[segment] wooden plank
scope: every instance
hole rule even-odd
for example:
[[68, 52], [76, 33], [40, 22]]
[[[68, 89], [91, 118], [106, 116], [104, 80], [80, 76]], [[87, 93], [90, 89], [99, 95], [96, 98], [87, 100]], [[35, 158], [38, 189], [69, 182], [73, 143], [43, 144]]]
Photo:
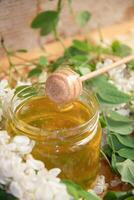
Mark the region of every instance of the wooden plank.
[[[38, 12], [46, 10], [52, 10], [56, 8], [57, 1], [55, 0], [14, 0], [0, 0], [0, 32], [4, 37], [7, 44], [9, 48], [15, 48], [13, 49], [23, 48], [32, 49], [38, 46], [38, 31], [33, 31], [30, 27], [31, 22]], [[79, 0], [75, 1], [72, 1], [72, 5], [73, 9], [75, 15], [81, 11], [85, 10], [89, 10], [93, 16], [89, 22], [84, 28], [85, 31], [94, 29], [98, 24], [102, 27], [116, 23], [126, 21], [124, 20], [134, 19], [134, 0], [115, 0], [111, 1], [101, 0], [97, 1], [91, 0]], [[80, 28], [75, 21], [69, 11], [67, 1], [63, 1], [64, 7], [63, 5], [59, 26], [59, 32], [67, 36], [72, 35], [80, 32]], [[49, 41], [51, 38], [51, 36], [47, 37], [43, 37], [41, 41]], [[4, 52], [0, 50], [0, 56]]]

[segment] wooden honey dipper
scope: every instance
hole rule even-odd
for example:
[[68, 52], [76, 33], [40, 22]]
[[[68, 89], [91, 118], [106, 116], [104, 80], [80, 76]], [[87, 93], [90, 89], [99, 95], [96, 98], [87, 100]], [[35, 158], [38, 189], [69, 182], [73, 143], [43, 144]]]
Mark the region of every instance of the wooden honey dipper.
[[86, 80], [88, 80], [104, 73], [116, 67], [126, 63], [134, 59], [134, 55], [130, 55], [109, 65], [92, 72], [80, 77], [79, 74], [78, 74], [69, 68], [63, 68], [59, 69], [50, 75], [46, 81], [46, 95], [54, 102], [58, 104], [64, 104], [73, 101], [79, 97], [82, 92], [82, 82]]

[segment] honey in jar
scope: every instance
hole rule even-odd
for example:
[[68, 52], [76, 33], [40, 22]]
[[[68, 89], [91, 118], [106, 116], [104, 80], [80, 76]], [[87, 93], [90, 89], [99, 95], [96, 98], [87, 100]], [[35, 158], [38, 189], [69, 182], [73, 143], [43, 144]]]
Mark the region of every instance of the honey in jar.
[[55, 168], [60, 168], [61, 170], [60, 178], [65, 179], [69, 179], [79, 184], [85, 188], [89, 188], [94, 182], [98, 174], [99, 168], [99, 158], [100, 150], [101, 134], [101, 130], [100, 126], [98, 122], [98, 106], [95, 98], [92, 93], [84, 89], [82, 94], [79, 99], [69, 104], [70, 105], [59, 106], [54, 103], [47, 98], [44, 93], [44, 84], [36, 84], [38, 85], [28, 86], [20, 91], [13, 98], [10, 107], [9, 120], [8, 118], [7, 126], [8, 132], [13, 136], [22, 134], [27, 136], [36, 142], [35, 146], [32, 153], [35, 158], [43, 161], [48, 169]]

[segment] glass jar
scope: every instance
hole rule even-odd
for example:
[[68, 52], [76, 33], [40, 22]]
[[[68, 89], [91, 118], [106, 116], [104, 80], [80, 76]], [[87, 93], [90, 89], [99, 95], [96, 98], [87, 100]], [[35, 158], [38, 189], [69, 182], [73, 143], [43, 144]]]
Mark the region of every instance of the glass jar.
[[[23, 134], [36, 141], [36, 143], [32, 152], [34, 157], [43, 161], [48, 169], [55, 168], [60, 168], [61, 170], [60, 178], [65, 179], [69, 179], [79, 184], [85, 188], [88, 188], [92, 186], [96, 179], [99, 171], [99, 164], [100, 162], [99, 157], [100, 153], [101, 133], [101, 128], [99, 122], [99, 112], [98, 105], [94, 96], [92, 92], [84, 89], [78, 101], [68, 105], [58, 108], [54, 103], [49, 101], [45, 95], [45, 84], [36, 84], [29, 86], [19, 87], [16, 92], [11, 102], [9, 110], [9, 116], [7, 122], [7, 129], [9, 133], [13, 136]], [[56, 110], [60, 108], [60, 111]], [[58, 112], [60, 113], [58, 116]]]

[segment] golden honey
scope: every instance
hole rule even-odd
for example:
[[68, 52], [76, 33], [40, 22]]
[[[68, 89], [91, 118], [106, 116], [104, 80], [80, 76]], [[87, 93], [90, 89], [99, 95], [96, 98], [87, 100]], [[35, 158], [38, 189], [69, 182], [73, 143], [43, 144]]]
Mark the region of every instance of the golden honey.
[[32, 152], [35, 158], [42, 160], [45, 164], [45, 166], [49, 169], [57, 167], [61, 169], [60, 177], [64, 179], [70, 179], [74, 181], [84, 187], [87, 188], [91, 186], [95, 180], [98, 174], [99, 168], [99, 156], [100, 152], [101, 130], [100, 126], [98, 122], [98, 107], [95, 99], [91, 93], [90, 95], [87, 91], [83, 91], [83, 93], [79, 99], [66, 106], [58, 106], [54, 103], [49, 100], [45, 95], [39, 94], [32, 96], [28, 97], [20, 97], [16, 95], [13, 99], [12, 104], [10, 109], [11, 113], [7, 123], [7, 129], [11, 135], [22, 134], [27, 136], [36, 141], [35, 147]]

